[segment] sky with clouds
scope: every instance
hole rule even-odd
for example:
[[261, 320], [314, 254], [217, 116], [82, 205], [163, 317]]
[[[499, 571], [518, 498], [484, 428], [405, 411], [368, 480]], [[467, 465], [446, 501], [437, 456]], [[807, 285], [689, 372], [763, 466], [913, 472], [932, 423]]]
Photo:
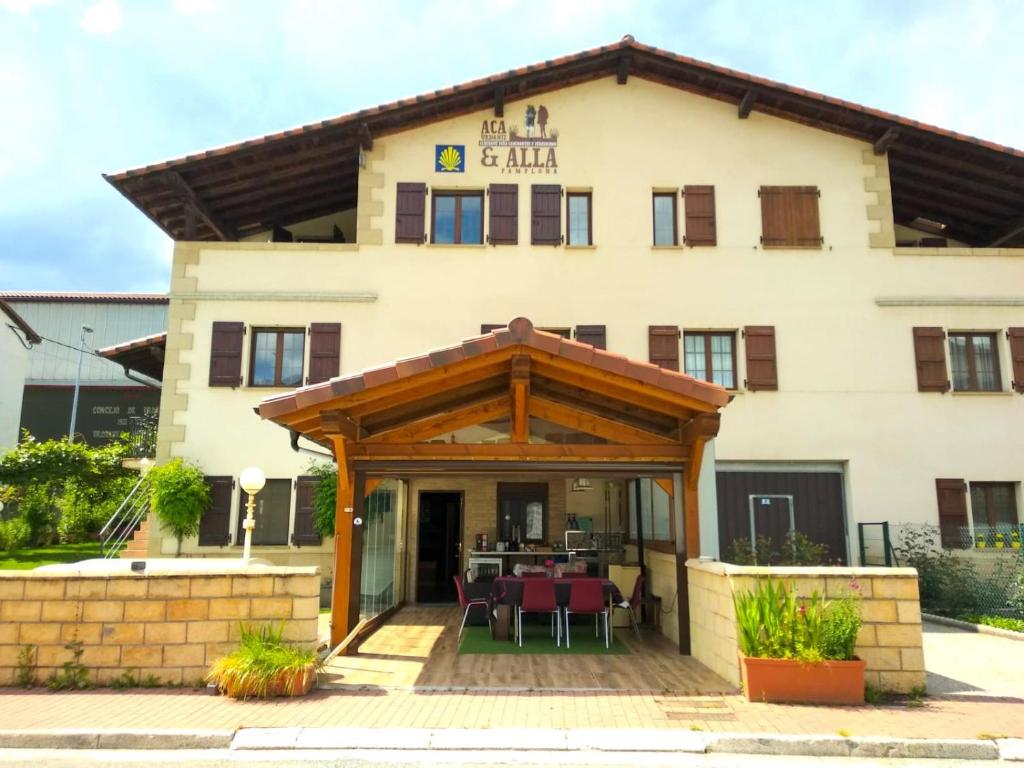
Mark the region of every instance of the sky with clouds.
[[538, 3], [510, 0], [362, 0], [0, 0], [0, 290], [167, 290], [171, 245], [168, 238], [102, 179], [101, 175], [272, 132], [609, 42], [629, 32], [641, 42], [851, 100], [1024, 149], [1024, 101], [1018, 98], [1024, 67], [1019, 34], [1024, 27], [1024, 2], [990, 0], [867, 1], [837, 0], [547, 0]]

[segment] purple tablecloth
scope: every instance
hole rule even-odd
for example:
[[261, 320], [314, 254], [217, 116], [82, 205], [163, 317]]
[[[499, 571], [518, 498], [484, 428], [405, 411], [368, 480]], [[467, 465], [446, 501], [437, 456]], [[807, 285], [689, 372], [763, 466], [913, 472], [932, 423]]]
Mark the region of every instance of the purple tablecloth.
[[[583, 581], [599, 581], [604, 588], [606, 597], [610, 596], [614, 603], [620, 603], [623, 599], [621, 593], [614, 583], [608, 579], [596, 577], [574, 576], [568, 576], [559, 578], [549, 578], [555, 585], [556, 601], [561, 607], [568, 604], [573, 583]], [[505, 602], [515, 605], [521, 601], [524, 581], [539, 580], [549, 577], [526, 577], [502, 576], [496, 578], [492, 585], [491, 595], [494, 602]]]

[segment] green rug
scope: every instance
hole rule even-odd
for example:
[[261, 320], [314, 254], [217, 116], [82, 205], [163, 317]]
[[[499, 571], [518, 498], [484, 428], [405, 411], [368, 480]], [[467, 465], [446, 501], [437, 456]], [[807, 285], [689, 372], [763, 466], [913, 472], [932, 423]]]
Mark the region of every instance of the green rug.
[[468, 626], [464, 629], [459, 654], [554, 654], [563, 655], [567, 654], [594, 655], [601, 654], [622, 655], [631, 654], [630, 650], [614, 635], [610, 648], [605, 649], [603, 633], [599, 639], [594, 637], [593, 624], [573, 626], [571, 647], [566, 649], [564, 636], [561, 646], [556, 646], [548, 624], [525, 624], [524, 629], [524, 641], [522, 647], [510, 641], [491, 640], [489, 628], [485, 626]]

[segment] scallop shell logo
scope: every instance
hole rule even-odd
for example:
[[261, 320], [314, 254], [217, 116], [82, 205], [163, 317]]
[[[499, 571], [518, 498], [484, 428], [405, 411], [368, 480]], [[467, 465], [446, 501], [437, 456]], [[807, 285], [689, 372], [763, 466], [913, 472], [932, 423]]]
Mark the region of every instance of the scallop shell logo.
[[452, 146], [447, 146], [440, 154], [438, 158], [438, 162], [443, 170], [449, 172], [453, 172], [458, 170], [462, 162], [462, 155]]

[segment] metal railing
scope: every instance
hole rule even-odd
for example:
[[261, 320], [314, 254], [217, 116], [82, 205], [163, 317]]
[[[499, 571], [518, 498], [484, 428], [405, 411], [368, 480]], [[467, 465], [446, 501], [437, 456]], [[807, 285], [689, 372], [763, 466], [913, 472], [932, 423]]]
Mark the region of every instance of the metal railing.
[[148, 416], [134, 417], [129, 417], [128, 441], [132, 458], [155, 458], [156, 444], [158, 424], [158, 420]]
[[125, 499], [99, 532], [101, 556], [108, 559], [117, 557], [124, 545], [135, 533], [149, 509], [152, 492], [152, 485], [147, 474], [143, 474]]

